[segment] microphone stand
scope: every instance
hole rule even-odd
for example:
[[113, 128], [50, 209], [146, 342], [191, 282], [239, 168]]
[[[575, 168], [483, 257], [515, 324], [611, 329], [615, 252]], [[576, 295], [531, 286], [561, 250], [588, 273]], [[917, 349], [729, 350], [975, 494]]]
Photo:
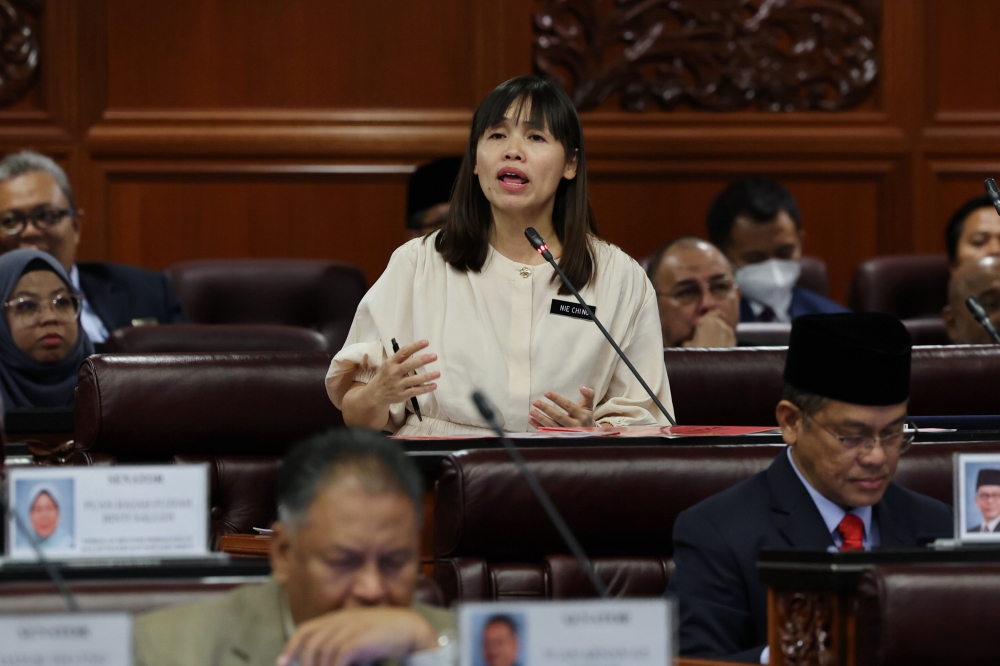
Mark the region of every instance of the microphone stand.
[[997, 344], [1000, 344], [1000, 335], [989, 318], [985, 310], [979, 301], [976, 296], [972, 295], [967, 298], [965, 302], [968, 309], [976, 320], [988, 333]]
[[565, 285], [582, 306], [589, 317], [596, 325], [634, 376], [640, 383], [655, 404], [667, 419], [671, 426], [676, 426], [676, 422], [660, 401], [598, 319], [595, 314], [563, 272], [556, 262], [544, 241], [533, 227], [529, 227], [523, 232], [535, 250], [550, 263]]
[[497, 420], [493, 409], [486, 397], [480, 391], [475, 391], [471, 396], [479, 412], [499, 438], [502, 444], [513, 461], [519, 473], [525, 480], [533, 493], [542, 505], [544, 510], [569, 548], [600, 597], [605, 599], [610, 597], [607, 589], [597, 576], [584, 550], [536, 477], [528, 467], [521, 453], [512, 443]]

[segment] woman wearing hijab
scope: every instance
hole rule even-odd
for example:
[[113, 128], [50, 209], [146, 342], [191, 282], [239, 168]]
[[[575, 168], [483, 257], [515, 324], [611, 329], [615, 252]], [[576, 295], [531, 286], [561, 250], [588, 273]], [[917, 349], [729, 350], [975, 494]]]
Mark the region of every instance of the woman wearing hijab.
[[65, 520], [61, 520], [62, 516], [61, 508], [63, 499], [55, 487], [48, 483], [42, 482], [35, 486], [29, 494], [28, 511], [28, 516], [33, 536], [41, 548], [48, 550], [70, 548], [74, 545], [72, 531]]
[[3, 295], [4, 316], [0, 325], [0, 391], [5, 409], [39, 407], [67, 407], [72, 405], [79, 369], [85, 358], [94, 352], [93, 345], [79, 325], [82, 297], [74, 292], [70, 280], [62, 266], [51, 256], [41, 251], [24, 249], [12, 251], [0, 256], [0, 291]]
[[[655, 292], [642, 268], [622, 251], [599, 238], [587, 192], [586, 160], [580, 119], [563, 90], [534, 76], [511, 78], [491, 92], [477, 109], [444, 229], [397, 248], [382, 276], [361, 301], [344, 348], [334, 358], [327, 376], [327, 392], [349, 425], [390, 430], [402, 436], [489, 434], [470, 396], [480, 389], [495, 403], [504, 430], [518, 433], [541, 427], [664, 425], [668, 422], [595, 326], [587, 319], [554, 272], [523, 235], [529, 226], [542, 235], [563, 270], [668, 410], [672, 411]], [[411, 403], [416, 398], [423, 416], [418, 417]]]

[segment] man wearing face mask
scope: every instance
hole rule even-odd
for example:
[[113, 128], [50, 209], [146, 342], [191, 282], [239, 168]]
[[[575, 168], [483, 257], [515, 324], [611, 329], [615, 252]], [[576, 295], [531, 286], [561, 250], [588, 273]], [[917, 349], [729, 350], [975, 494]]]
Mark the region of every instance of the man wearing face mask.
[[801, 216], [794, 198], [781, 184], [766, 178], [752, 177], [733, 182], [713, 200], [707, 216], [708, 235], [711, 242], [721, 249], [735, 269], [735, 279], [743, 295], [740, 307], [740, 321], [789, 322], [799, 315], [846, 312], [846, 308], [821, 295], [797, 285], [801, 270], [802, 241]]

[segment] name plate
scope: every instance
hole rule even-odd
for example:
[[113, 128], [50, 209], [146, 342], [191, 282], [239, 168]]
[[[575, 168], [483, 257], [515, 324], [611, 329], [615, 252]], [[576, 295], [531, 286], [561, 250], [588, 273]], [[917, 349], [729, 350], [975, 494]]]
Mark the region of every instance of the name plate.
[[676, 621], [673, 603], [663, 599], [604, 600], [569, 602], [470, 603], [459, 607], [459, 633], [461, 644], [461, 666], [605, 666], [660, 666], [671, 663], [677, 647], [674, 640]]
[[11, 560], [36, 560], [35, 545], [50, 559], [199, 557], [208, 554], [209, 516], [209, 469], [207, 464], [176, 465], [89, 467], [9, 467], [8, 500], [11, 511], [6, 520], [7, 554]]
[[132, 666], [132, 619], [127, 613], [101, 614], [77, 613], [73, 614], [53, 614], [21, 615], [0, 617], [0, 664], [43, 666], [91, 665], [110, 666]]

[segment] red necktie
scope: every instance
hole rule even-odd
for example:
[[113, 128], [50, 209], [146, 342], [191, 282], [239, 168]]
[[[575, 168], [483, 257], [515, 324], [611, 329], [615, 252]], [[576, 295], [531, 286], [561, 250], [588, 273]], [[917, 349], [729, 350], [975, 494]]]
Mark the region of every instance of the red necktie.
[[846, 551], [863, 550], [864, 525], [862, 520], [854, 514], [847, 513], [837, 528], [843, 538], [843, 542], [839, 551]]

